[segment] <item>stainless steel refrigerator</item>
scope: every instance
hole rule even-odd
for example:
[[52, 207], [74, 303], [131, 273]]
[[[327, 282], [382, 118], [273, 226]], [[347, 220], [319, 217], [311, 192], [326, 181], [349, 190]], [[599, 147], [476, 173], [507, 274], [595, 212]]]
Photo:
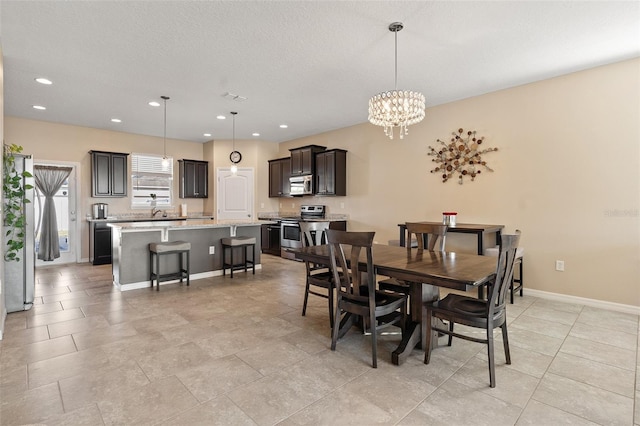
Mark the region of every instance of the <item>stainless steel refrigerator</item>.
[[[4, 261], [4, 292], [6, 312], [13, 312], [27, 310], [32, 307], [34, 299], [35, 275], [35, 264], [34, 203], [34, 189], [29, 189], [25, 191], [24, 211], [26, 223], [24, 247], [19, 255], [20, 261]], [[15, 154], [15, 166], [18, 173], [28, 170], [33, 176], [33, 158], [29, 155], [21, 155]], [[23, 177], [23, 182], [35, 186], [33, 177]], [[3, 249], [6, 249], [6, 244], [3, 244]], [[6, 227], [3, 234], [6, 234]]]

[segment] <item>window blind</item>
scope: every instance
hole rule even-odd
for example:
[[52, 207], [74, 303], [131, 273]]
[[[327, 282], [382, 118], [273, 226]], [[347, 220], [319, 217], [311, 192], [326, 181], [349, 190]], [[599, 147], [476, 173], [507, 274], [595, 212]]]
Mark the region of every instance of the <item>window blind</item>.
[[[172, 207], [173, 158], [169, 157], [169, 166], [163, 169], [162, 162], [162, 156], [150, 154], [133, 153], [131, 157], [132, 163], [132, 174], [131, 178], [132, 186], [132, 208], [150, 208], [154, 207], [163, 208]], [[152, 194], [156, 195], [155, 204], [153, 199]]]

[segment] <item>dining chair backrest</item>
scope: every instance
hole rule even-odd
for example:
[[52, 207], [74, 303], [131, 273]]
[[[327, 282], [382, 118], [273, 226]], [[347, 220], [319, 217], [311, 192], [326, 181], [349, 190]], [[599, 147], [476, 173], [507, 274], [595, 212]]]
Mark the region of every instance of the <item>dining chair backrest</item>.
[[312, 222], [299, 222], [302, 236], [301, 236], [303, 247], [326, 244], [326, 230], [329, 229], [330, 222], [326, 221], [316, 221]]
[[447, 225], [438, 225], [415, 222], [407, 222], [406, 225], [408, 236], [407, 241], [412, 241], [412, 235], [415, 233], [418, 244], [418, 249], [423, 250], [425, 249], [424, 244], [424, 234], [428, 235], [428, 245], [427, 249], [430, 251], [445, 251], [445, 247], [446, 233], [448, 228]]
[[489, 301], [488, 306], [490, 316], [504, 310], [506, 306], [506, 294], [512, 281], [517, 250], [521, 232], [517, 229], [514, 235], [502, 235], [494, 285], [492, 285], [487, 300]]
[[[330, 251], [331, 268], [333, 272], [335, 282], [341, 282], [337, 288], [343, 297], [352, 298], [360, 302], [369, 301], [372, 310], [375, 306], [375, 275], [373, 265], [372, 246], [375, 232], [350, 232], [328, 229], [327, 235]], [[364, 249], [366, 256], [366, 274], [361, 274], [358, 267], [360, 256]], [[360, 296], [360, 287], [366, 287], [372, 297]]]

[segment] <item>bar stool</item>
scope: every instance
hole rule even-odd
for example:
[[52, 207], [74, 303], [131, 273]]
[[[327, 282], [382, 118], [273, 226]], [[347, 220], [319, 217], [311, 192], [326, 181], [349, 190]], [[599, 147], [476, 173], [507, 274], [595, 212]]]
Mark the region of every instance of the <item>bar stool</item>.
[[[150, 261], [150, 274], [151, 288], [153, 288], [153, 281], [156, 279], [158, 292], [160, 287], [160, 282], [179, 279], [182, 284], [184, 278], [186, 278], [186, 283], [188, 287], [190, 283], [190, 276], [189, 272], [190, 266], [190, 253], [191, 243], [182, 241], [176, 241], [172, 242], [149, 243]], [[178, 253], [179, 261], [179, 267], [178, 271], [164, 274], [160, 274], [160, 256]], [[184, 268], [183, 261], [183, 254], [186, 254], [186, 268]], [[155, 254], [155, 273], [153, 268], [154, 261]]]
[[[223, 251], [222, 254], [222, 258], [223, 276], [226, 275], [226, 268], [230, 268], [230, 277], [233, 278], [233, 271], [243, 269], [246, 273], [249, 265], [251, 265], [253, 274], [255, 275], [255, 251], [256, 239], [255, 237], [241, 236], [232, 237], [222, 238], [221, 241]], [[243, 248], [244, 256], [244, 262], [238, 264], [234, 263], [234, 249], [239, 247]], [[226, 256], [227, 248], [230, 252], [230, 262], [226, 263]], [[251, 247], [252, 253], [252, 259], [248, 260], [248, 248]]]
[[[518, 246], [516, 253], [516, 257], [514, 265], [514, 270], [518, 267], [518, 275], [514, 274], [512, 281], [509, 288], [510, 290], [510, 303], [513, 304], [514, 302], [514, 293], [519, 291], [520, 297], [523, 297], [523, 264], [524, 248]], [[497, 257], [499, 254], [499, 246], [494, 247], [486, 248], [484, 255]]]

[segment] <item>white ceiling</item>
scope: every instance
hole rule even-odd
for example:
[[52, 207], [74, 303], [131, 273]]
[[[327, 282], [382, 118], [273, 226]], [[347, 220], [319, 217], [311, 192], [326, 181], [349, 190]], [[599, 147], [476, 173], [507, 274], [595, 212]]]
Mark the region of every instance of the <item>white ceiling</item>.
[[[388, 1], [0, 1], [0, 34], [4, 57], [4, 115], [157, 136], [163, 136], [163, 109], [150, 107], [147, 102], [169, 96], [167, 111], [167, 137], [200, 142], [232, 138], [232, 120], [217, 120], [215, 116], [237, 110], [236, 139], [252, 139], [251, 132], [259, 132], [262, 140], [281, 142], [367, 121], [368, 98], [380, 91], [394, 89], [394, 37], [387, 25], [398, 20], [405, 24], [398, 36], [398, 88], [424, 92], [428, 107], [626, 59], [640, 56], [640, 1], [476, 1], [472, 2]], [[224, 99], [222, 95], [229, 92], [249, 98], [243, 102]], [[51, 87], [35, 83], [36, 76], [53, 80]], [[46, 105], [46, 111], [33, 110], [32, 105]], [[109, 121], [112, 117], [123, 119], [119, 125]], [[285, 122], [289, 129], [278, 128]]]

